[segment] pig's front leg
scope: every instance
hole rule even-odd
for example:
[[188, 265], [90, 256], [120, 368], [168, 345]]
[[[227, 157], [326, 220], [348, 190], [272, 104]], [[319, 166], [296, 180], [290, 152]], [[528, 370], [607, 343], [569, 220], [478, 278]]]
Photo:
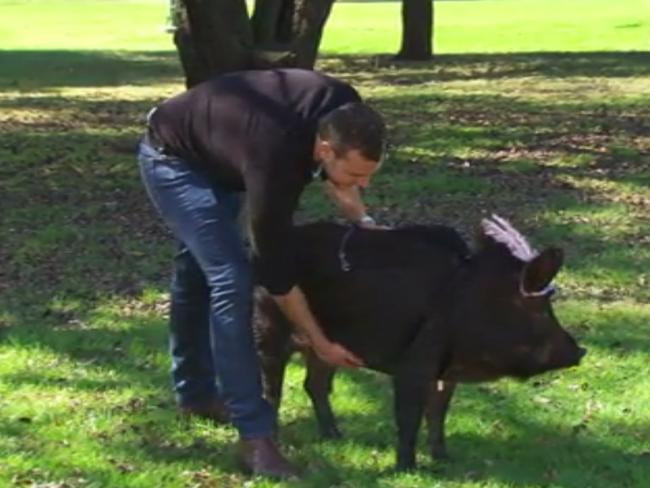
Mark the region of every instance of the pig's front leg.
[[456, 386], [456, 382], [444, 381], [431, 381], [429, 388], [426, 410], [426, 415], [431, 456], [435, 460], [444, 460], [449, 458], [446, 448], [445, 437], [445, 421], [448, 408]]
[[447, 341], [444, 333], [445, 329], [439, 325], [436, 315], [431, 315], [426, 321], [411, 344], [405, 352], [403, 363], [398, 367], [394, 376], [395, 414], [398, 432], [397, 470], [415, 469], [415, 449], [418, 431], [422, 420], [432, 380], [438, 377], [442, 368], [443, 360], [446, 356]]
[[396, 469], [400, 471], [415, 469], [416, 465], [415, 450], [417, 438], [425, 406], [428, 387], [427, 382], [413, 378], [405, 374], [398, 374], [393, 378], [394, 392], [394, 402], [395, 416], [398, 432], [398, 440]]

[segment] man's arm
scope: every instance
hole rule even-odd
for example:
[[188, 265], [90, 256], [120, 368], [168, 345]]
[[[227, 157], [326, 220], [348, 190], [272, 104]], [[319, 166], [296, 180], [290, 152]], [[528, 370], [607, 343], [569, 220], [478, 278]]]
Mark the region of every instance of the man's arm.
[[307, 336], [312, 347], [320, 359], [337, 366], [354, 367], [358, 367], [363, 366], [363, 361], [339, 344], [329, 341], [322, 331], [311, 311], [305, 298], [303, 293], [298, 286], [294, 286], [286, 295], [270, 295], [288, 319], [302, 332]]
[[326, 179], [323, 184], [325, 192], [329, 198], [333, 201], [343, 216], [349, 220], [355, 222], [360, 221], [366, 214], [366, 207], [361, 198], [360, 192], [358, 186], [353, 186], [343, 189], [337, 187]]
[[298, 175], [288, 174], [281, 171], [271, 171], [272, 167], [264, 167], [259, 173], [249, 173], [247, 181], [247, 193], [254, 259], [259, 283], [266, 288], [285, 316], [302, 332], [308, 337], [315, 352], [321, 359], [333, 365], [352, 367], [361, 366], [363, 362], [340, 345], [329, 341], [323, 333], [302, 292], [297, 286], [296, 251], [293, 233], [292, 214], [295, 208], [304, 184]]
[[362, 227], [370, 229], [386, 229], [386, 227], [377, 225], [374, 220], [367, 213], [366, 207], [361, 197], [359, 187], [354, 186], [343, 189], [337, 187], [327, 180], [324, 183], [324, 190], [326, 194], [339, 210], [342, 215], [348, 220], [358, 224]]

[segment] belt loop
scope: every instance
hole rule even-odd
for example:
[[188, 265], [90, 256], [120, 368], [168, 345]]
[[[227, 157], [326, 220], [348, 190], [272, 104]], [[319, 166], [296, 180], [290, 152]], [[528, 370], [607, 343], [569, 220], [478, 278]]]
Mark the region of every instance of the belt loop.
[[145, 136], [148, 144], [155, 150], [159, 153], [164, 156], [170, 156], [166, 150], [163, 144], [161, 144], [153, 130], [151, 125], [151, 121], [152, 117], [158, 108], [159, 107], [155, 106], [147, 113], [146, 120], [146, 127]]

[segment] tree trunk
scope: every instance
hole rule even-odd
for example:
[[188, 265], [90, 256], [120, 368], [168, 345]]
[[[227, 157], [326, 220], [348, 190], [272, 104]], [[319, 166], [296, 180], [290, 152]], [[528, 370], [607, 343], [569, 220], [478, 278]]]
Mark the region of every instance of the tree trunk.
[[432, 58], [433, 14], [433, 0], [402, 0], [402, 23], [403, 24], [401, 49], [397, 55], [397, 59], [412, 60], [427, 60]]
[[333, 0], [295, 0], [295, 9], [293, 19], [293, 50], [296, 56], [295, 63], [296, 67], [311, 69], [315, 62], [322, 37], [323, 29], [331, 10]]
[[245, 0], [171, 0], [171, 19], [175, 27], [174, 39], [184, 71], [188, 88], [216, 74], [232, 71], [278, 67], [298, 67], [312, 69], [316, 59], [324, 25], [329, 15], [333, 0], [256, 0], [254, 12], [250, 19], [247, 10]]
[[292, 33], [293, 0], [256, 0], [254, 12], [251, 20], [253, 28], [255, 41], [258, 45], [272, 47], [278, 44], [282, 45], [290, 42]]

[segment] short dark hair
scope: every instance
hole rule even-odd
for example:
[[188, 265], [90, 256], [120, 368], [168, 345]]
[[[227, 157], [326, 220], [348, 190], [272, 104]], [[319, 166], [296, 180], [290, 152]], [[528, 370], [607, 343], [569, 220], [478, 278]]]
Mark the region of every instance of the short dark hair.
[[337, 156], [341, 156], [350, 150], [357, 149], [365, 158], [375, 161], [380, 161], [385, 148], [386, 128], [382, 116], [376, 111], [364, 103], [358, 102], [353, 102], [342, 105], [330, 112], [319, 120], [318, 133], [321, 139], [326, 140], [331, 144], [333, 150]]

